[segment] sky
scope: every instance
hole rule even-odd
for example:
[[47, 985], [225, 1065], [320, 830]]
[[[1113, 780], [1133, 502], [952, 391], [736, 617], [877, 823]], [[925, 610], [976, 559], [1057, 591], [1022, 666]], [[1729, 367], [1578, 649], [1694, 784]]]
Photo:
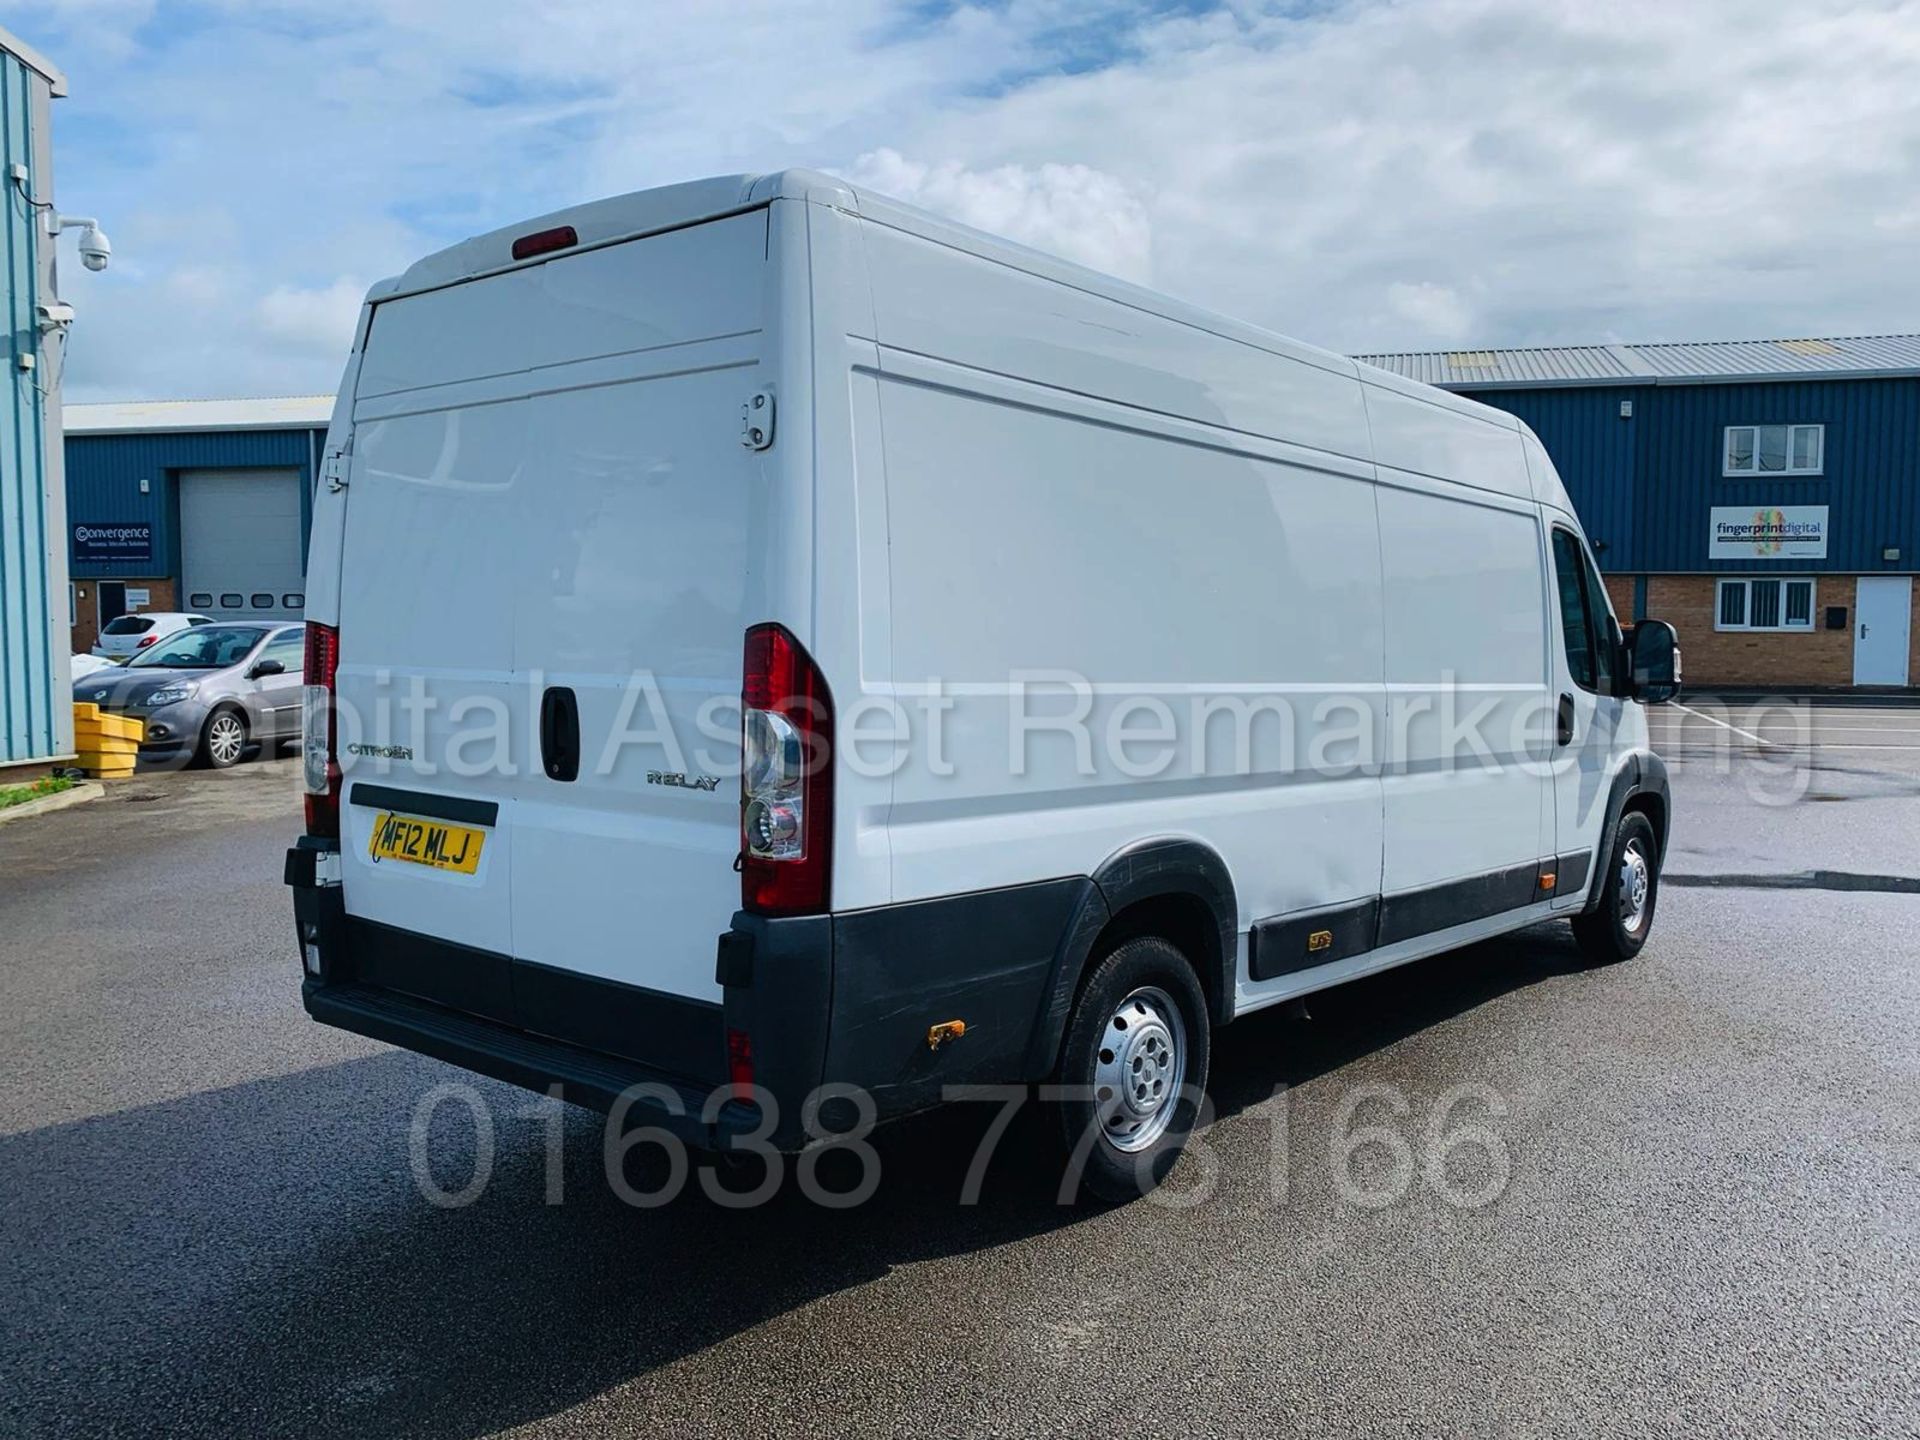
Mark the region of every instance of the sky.
[[67, 71], [72, 95], [55, 104], [55, 195], [62, 210], [99, 217], [116, 249], [104, 275], [63, 254], [61, 288], [78, 313], [64, 381], [69, 401], [321, 393], [335, 386], [365, 288], [444, 244], [574, 202], [706, 175], [812, 166], [1224, 313], [1340, 352], [1920, 331], [1920, 0], [1231, 0], [1228, 4], [967, 0], [539, 0], [9, 0], [5, 24]]

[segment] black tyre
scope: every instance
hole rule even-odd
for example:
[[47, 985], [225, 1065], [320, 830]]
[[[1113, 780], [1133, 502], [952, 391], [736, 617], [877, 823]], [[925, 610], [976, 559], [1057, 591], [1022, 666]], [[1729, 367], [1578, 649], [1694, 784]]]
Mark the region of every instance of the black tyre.
[[1158, 1185], [1177, 1159], [1195, 1123], [1208, 1074], [1210, 1038], [1206, 1000], [1188, 959], [1167, 940], [1148, 935], [1123, 942], [1097, 963], [1086, 980], [1068, 1022], [1060, 1065], [1054, 1078], [1065, 1094], [1056, 1104], [1070, 1169], [1066, 1191], [1113, 1203], [1132, 1201]]
[[1582, 952], [1595, 964], [1610, 964], [1633, 957], [1641, 950], [1651, 929], [1659, 892], [1660, 853], [1653, 826], [1643, 813], [1630, 812], [1622, 817], [1600, 880], [1600, 892], [1595, 908], [1573, 919], [1572, 926]]
[[238, 763], [244, 754], [248, 743], [247, 726], [243, 715], [230, 707], [214, 710], [203, 726], [199, 748], [199, 757], [202, 763], [211, 768], [228, 768]]

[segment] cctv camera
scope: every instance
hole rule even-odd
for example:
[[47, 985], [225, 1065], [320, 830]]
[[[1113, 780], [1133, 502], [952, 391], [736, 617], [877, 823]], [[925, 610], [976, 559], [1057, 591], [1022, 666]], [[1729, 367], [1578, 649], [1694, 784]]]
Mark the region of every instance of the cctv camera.
[[96, 225], [89, 225], [83, 230], [79, 240], [79, 252], [82, 263], [88, 270], [98, 272], [107, 269], [112, 255], [111, 243], [105, 233]]
[[48, 211], [47, 224], [49, 234], [56, 236], [67, 230], [79, 229], [80, 233], [78, 247], [82, 263], [90, 271], [103, 271], [109, 266], [112, 253], [111, 244], [95, 219], [88, 217], [68, 216]]

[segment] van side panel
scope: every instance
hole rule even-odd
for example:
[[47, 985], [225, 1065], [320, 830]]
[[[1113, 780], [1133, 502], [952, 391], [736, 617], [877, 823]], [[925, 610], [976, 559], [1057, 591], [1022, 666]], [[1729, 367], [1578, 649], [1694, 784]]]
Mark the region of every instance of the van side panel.
[[1155, 412], [1357, 458], [1369, 455], [1366, 417], [1352, 364], [1328, 355], [1324, 366], [1241, 342], [890, 227], [869, 223], [865, 228], [879, 338], [890, 350], [907, 351], [1114, 402], [1147, 414]]
[[1363, 390], [1372, 430], [1373, 454], [1377, 464], [1526, 500], [1534, 499], [1534, 491], [1513, 419], [1487, 407], [1476, 406], [1470, 411], [1451, 395], [1430, 399], [1408, 395], [1388, 386], [1368, 383]]
[[[1379, 778], [1369, 767], [1382, 727], [1382, 601], [1371, 471], [1356, 381], [877, 225], [865, 229], [879, 331], [894, 683], [916, 720], [913, 754], [893, 778], [893, 895], [897, 902], [1093, 872], [1117, 850], [1151, 836], [1195, 836], [1226, 860], [1239, 901], [1239, 929], [1253, 916], [1376, 894], [1381, 851]], [[934, 686], [947, 695], [936, 751], [915, 705]], [[1077, 716], [1087, 743], [1047, 721]]]
[[1442, 485], [1382, 467], [1378, 494], [1386, 599], [1386, 676], [1390, 689], [1391, 764], [1385, 777], [1386, 839], [1382, 889], [1387, 894], [1532, 862], [1551, 847], [1541, 828], [1552, 711], [1546, 677], [1546, 619], [1539, 522], [1533, 503], [1459, 485]]

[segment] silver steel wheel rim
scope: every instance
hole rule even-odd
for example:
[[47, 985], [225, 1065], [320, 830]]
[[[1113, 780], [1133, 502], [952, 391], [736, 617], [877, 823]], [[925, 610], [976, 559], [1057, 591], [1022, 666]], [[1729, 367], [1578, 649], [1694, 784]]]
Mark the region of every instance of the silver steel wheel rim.
[[210, 753], [216, 761], [222, 764], [229, 764], [238, 759], [243, 745], [243, 731], [238, 721], [228, 714], [214, 717], [209, 729], [208, 745]]
[[1622, 854], [1619, 875], [1619, 907], [1622, 924], [1628, 932], [1637, 932], [1645, 922], [1651, 894], [1651, 871], [1638, 839], [1628, 843]]
[[1135, 1153], [1150, 1147], [1167, 1131], [1177, 1104], [1187, 1065], [1187, 1030], [1179, 1007], [1163, 989], [1147, 986], [1135, 989], [1115, 1008], [1104, 1028], [1095, 1057], [1094, 1088], [1096, 1115], [1106, 1141], [1123, 1153]]

